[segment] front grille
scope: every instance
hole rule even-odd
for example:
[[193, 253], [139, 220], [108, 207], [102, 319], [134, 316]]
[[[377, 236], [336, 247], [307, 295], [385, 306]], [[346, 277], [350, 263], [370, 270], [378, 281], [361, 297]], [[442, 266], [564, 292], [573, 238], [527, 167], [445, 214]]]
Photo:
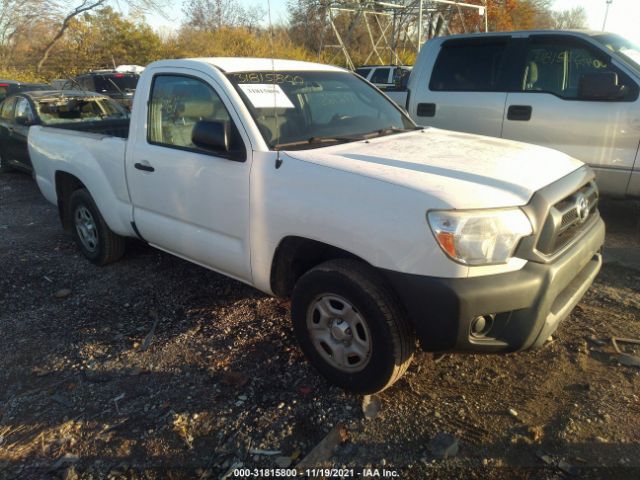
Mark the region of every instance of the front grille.
[[565, 227], [569, 225], [574, 223], [578, 218], [577, 210], [574, 208], [568, 212], [563, 215], [562, 218], [561, 227]]
[[598, 202], [598, 191], [594, 182], [590, 182], [552, 206], [546, 219], [539, 237], [536, 249], [544, 255], [553, 255], [571, 242], [585, 227], [596, 214]]

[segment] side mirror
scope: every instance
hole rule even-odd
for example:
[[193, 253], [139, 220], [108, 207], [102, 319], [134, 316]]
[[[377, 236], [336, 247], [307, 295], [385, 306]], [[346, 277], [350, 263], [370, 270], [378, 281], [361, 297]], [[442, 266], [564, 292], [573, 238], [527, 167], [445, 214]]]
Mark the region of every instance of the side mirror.
[[591, 73], [580, 75], [578, 90], [578, 98], [585, 100], [620, 100], [626, 93], [625, 85], [618, 85], [618, 75], [614, 72]]
[[230, 126], [229, 122], [203, 120], [199, 120], [195, 125], [192, 132], [192, 140], [193, 144], [200, 148], [219, 153], [227, 153], [229, 150]]
[[24, 116], [17, 116], [19, 117], [15, 117], [15, 123], [22, 126], [30, 126], [33, 122], [28, 117]]

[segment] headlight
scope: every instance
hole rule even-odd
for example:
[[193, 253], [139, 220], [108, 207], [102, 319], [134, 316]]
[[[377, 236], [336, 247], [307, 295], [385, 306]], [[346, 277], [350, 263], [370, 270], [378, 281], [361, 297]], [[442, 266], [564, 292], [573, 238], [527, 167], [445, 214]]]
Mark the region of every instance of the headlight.
[[427, 216], [431, 228], [440, 246], [452, 259], [467, 265], [482, 265], [504, 263], [510, 258], [522, 237], [532, 234], [532, 227], [528, 218], [520, 208], [505, 209], [466, 211], [430, 211]]

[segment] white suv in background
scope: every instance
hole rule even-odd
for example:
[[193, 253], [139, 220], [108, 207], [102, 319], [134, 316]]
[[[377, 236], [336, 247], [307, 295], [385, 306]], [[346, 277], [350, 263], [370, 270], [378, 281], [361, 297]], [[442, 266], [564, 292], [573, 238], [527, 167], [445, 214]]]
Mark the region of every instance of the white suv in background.
[[405, 78], [404, 87], [406, 87], [406, 81], [408, 78], [412, 68], [411, 66], [400, 66], [389, 65], [385, 66], [363, 66], [356, 69], [355, 72], [382, 90], [392, 90], [400, 88], [401, 80]]

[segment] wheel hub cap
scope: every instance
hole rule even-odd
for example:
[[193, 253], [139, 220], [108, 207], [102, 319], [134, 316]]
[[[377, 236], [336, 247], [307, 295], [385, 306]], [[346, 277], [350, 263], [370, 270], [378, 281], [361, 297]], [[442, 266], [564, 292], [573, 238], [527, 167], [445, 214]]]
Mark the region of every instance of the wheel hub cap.
[[331, 334], [334, 339], [338, 341], [346, 341], [352, 339], [352, 334], [351, 329], [348, 324], [340, 319], [337, 319], [332, 322], [331, 330]]
[[95, 252], [98, 247], [98, 234], [95, 221], [90, 211], [85, 206], [81, 205], [74, 211], [74, 220], [77, 233], [82, 244], [89, 252]]
[[369, 327], [363, 315], [345, 298], [331, 294], [324, 294], [317, 297], [310, 305], [307, 315], [307, 326], [313, 345], [326, 362], [338, 370], [353, 373], [364, 369], [369, 362], [371, 354], [371, 336]]

